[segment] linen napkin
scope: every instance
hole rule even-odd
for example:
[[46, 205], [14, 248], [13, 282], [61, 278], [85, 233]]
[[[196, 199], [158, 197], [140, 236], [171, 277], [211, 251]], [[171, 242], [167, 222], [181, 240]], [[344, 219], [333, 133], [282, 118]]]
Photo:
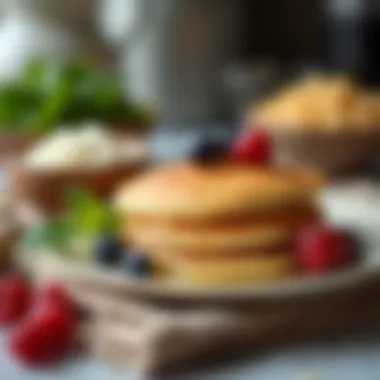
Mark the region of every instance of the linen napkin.
[[86, 333], [82, 337], [90, 352], [103, 359], [138, 371], [153, 372], [194, 364], [201, 364], [206, 361], [225, 360], [248, 352], [252, 354], [264, 350], [272, 349], [285, 344], [291, 344], [323, 334], [349, 331], [355, 328], [378, 320], [380, 316], [380, 281], [372, 281], [359, 289], [329, 297], [321, 297], [311, 300], [302, 298], [293, 300], [264, 303], [198, 304], [156, 304], [148, 301], [105, 296], [98, 292], [75, 291], [75, 284], [71, 284], [71, 289], [76, 296], [78, 302], [88, 310], [90, 317], [85, 324]]

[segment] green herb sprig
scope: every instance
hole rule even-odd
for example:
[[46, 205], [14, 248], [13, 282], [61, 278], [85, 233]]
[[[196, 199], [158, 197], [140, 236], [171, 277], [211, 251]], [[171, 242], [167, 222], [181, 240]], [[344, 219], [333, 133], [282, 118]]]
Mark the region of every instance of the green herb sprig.
[[72, 243], [81, 238], [93, 239], [102, 234], [116, 234], [119, 223], [119, 217], [112, 207], [96, 198], [92, 193], [83, 189], [71, 189], [67, 195], [67, 204], [66, 211], [59, 217], [49, 219], [41, 224], [29, 229], [23, 237], [21, 244], [22, 249], [29, 252], [44, 249], [50, 249], [63, 254], [72, 247]]

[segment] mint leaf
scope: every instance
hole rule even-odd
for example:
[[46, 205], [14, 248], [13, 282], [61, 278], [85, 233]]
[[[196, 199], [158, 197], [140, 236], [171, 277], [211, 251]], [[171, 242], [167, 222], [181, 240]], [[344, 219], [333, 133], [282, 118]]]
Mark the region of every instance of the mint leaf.
[[67, 216], [77, 233], [87, 235], [96, 235], [102, 233], [114, 233], [117, 228], [119, 219], [115, 211], [107, 204], [100, 200], [90, 192], [83, 189], [73, 188], [69, 190], [67, 197]]
[[68, 245], [73, 232], [71, 227], [66, 220], [57, 219], [53, 219], [36, 226], [29, 229], [24, 235], [21, 242], [21, 247], [29, 251], [32, 250], [37, 250], [43, 248], [50, 248], [59, 251], [66, 249]]
[[28, 252], [48, 248], [60, 254], [73, 254], [73, 247], [77, 246], [78, 241], [86, 241], [87, 246], [91, 246], [92, 242], [97, 235], [102, 234], [113, 234], [116, 232], [119, 222], [118, 216], [110, 206], [97, 199], [91, 192], [78, 188], [71, 188], [67, 194], [67, 208], [65, 213], [61, 217], [49, 220], [28, 230], [21, 240], [21, 248]]

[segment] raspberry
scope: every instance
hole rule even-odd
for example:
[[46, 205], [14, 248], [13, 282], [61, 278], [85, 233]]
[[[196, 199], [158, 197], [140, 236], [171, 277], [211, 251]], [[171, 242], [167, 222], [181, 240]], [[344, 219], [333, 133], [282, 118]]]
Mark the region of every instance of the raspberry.
[[16, 322], [22, 318], [28, 310], [30, 304], [31, 296], [30, 285], [22, 276], [13, 276], [0, 280], [0, 325], [8, 325]]
[[37, 304], [45, 305], [46, 303], [51, 304], [57, 304], [68, 307], [73, 310], [74, 309], [74, 305], [69, 295], [66, 290], [62, 287], [60, 283], [54, 281], [44, 285], [40, 290], [37, 295]]
[[318, 274], [327, 272], [341, 268], [346, 266], [353, 261], [355, 248], [349, 235], [339, 229], [321, 226], [307, 228], [298, 235], [297, 248], [298, 260], [301, 267], [305, 272]]
[[231, 160], [238, 163], [267, 164], [270, 162], [272, 150], [272, 141], [269, 135], [265, 131], [261, 130], [250, 130], [244, 133], [233, 147], [231, 154]]
[[65, 357], [70, 353], [76, 338], [76, 328], [77, 322], [75, 313], [71, 310], [57, 303], [47, 303], [42, 307], [38, 308], [25, 319], [12, 333], [10, 337], [10, 349], [17, 359], [24, 364], [36, 366], [39, 365], [50, 364]]

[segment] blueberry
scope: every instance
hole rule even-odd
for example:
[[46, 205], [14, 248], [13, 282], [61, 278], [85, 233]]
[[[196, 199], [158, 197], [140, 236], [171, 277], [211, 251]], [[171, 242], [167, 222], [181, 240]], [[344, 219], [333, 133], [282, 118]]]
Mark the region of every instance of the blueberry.
[[110, 266], [116, 265], [120, 260], [123, 252], [123, 248], [118, 239], [113, 236], [106, 235], [101, 237], [100, 237], [95, 246], [94, 253], [94, 259], [98, 262]]
[[191, 151], [191, 158], [201, 163], [205, 163], [212, 162], [224, 156], [227, 151], [228, 144], [211, 136], [201, 136], [196, 142], [193, 147]]
[[148, 257], [138, 252], [127, 252], [122, 259], [121, 264], [122, 269], [132, 276], [139, 277], [148, 277], [152, 272], [152, 267], [151, 262]]

